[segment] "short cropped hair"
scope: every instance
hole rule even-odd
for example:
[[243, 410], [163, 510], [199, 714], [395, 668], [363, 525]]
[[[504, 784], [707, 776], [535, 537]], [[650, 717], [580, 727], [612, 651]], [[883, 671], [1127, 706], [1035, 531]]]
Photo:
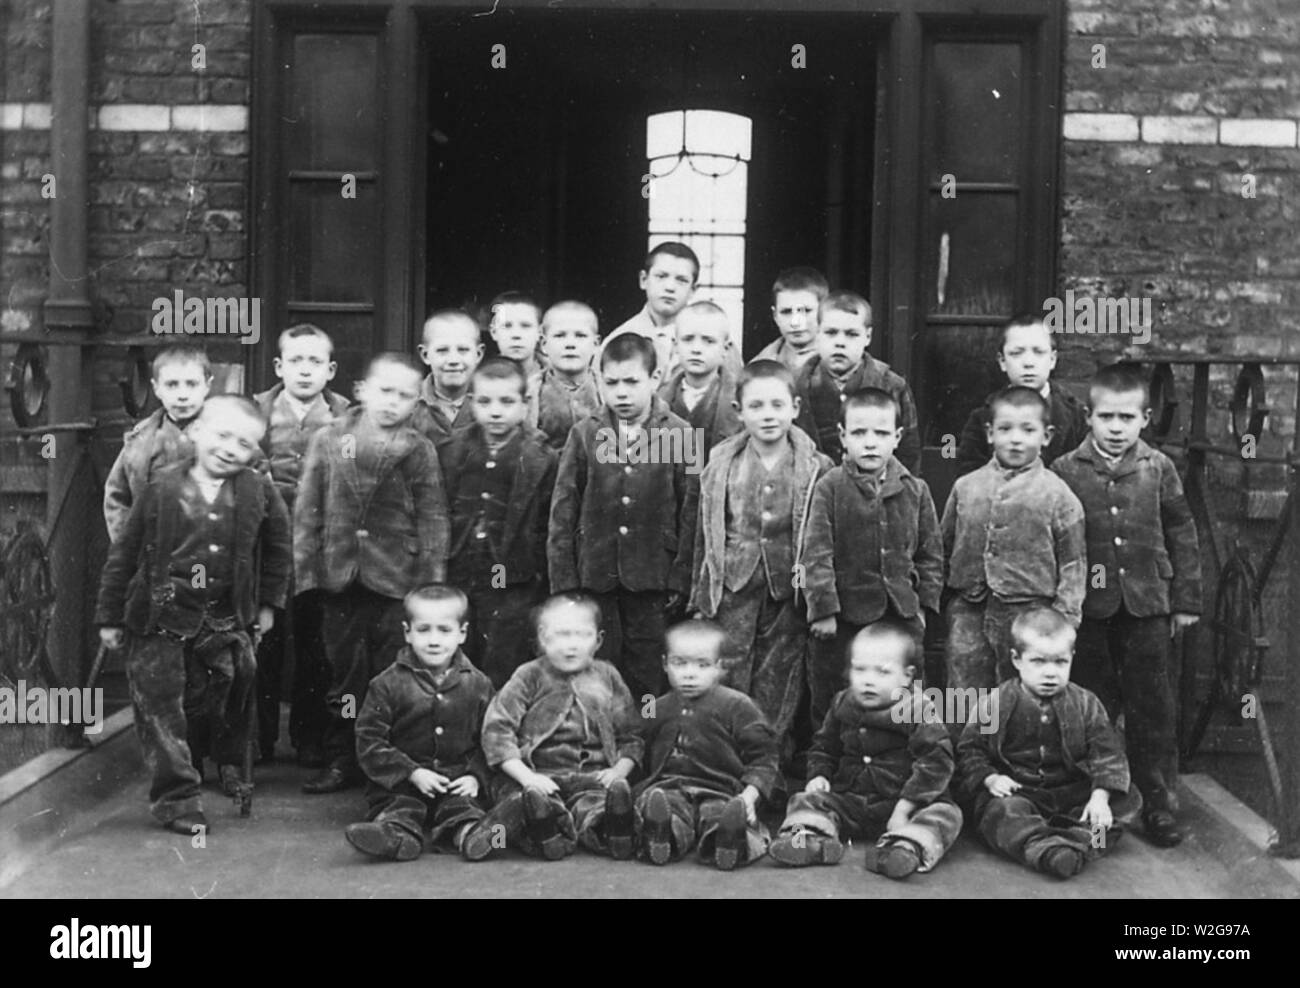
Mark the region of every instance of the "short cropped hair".
[[1016, 617], [1011, 626], [1011, 636], [1017, 652], [1021, 652], [1026, 646], [1028, 636], [1051, 640], [1066, 639], [1072, 650], [1077, 633], [1073, 625], [1055, 609], [1045, 606], [1036, 606], [1025, 611]]
[[416, 601], [427, 603], [451, 603], [455, 605], [458, 619], [462, 624], [468, 619], [469, 601], [467, 595], [457, 587], [439, 583], [428, 583], [415, 588], [403, 597], [404, 623], [408, 624], [414, 618], [413, 605]]
[[236, 394], [220, 394], [208, 396], [198, 414], [198, 419], [210, 418], [225, 409], [238, 411], [250, 418], [260, 423], [264, 430], [268, 425], [267, 418], [259, 406], [252, 400], [244, 396]]
[[539, 324], [542, 317], [542, 308], [533, 296], [523, 292], [511, 290], [500, 293], [492, 299], [488, 307], [489, 318], [494, 317], [499, 306], [506, 305], [526, 305], [533, 309]]
[[333, 341], [329, 334], [319, 327], [311, 323], [300, 323], [286, 329], [279, 334], [277, 345], [278, 351], [282, 353], [287, 340], [291, 339], [312, 338], [323, 340], [327, 345], [329, 353], [332, 359], [334, 348]]
[[904, 666], [917, 666], [921, 656], [921, 643], [916, 634], [908, 627], [895, 620], [885, 618], [864, 627], [854, 636], [842, 661], [846, 667], [851, 663], [853, 653], [859, 644], [865, 644], [883, 640], [896, 640], [904, 643], [905, 647], [902, 653]]
[[496, 380], [513, 380], [517, 381], [520, 394], [526, 397], [528, 384], [526, 373], [518, 361], [502, 356], [494, 356], [485, 360], [478, 365], [471, 376], [469, 392], [474, 392], [476, 383], [481, 379]]
[[210, 358], [203, 348], [192, 344], [177, 344], [162, 348], [153, 358], [151, 369], [153, 379], [157, 380], [162, 368], [171, 365], [194, 363], [200, 367], [205, 378], [209, 380], [213, 377]]
[[647, 254], [641, 270], [648, 273], [654, 262], [655, 257], [661, 254], [680, 258], [689, 261], [694, 267], [694, 272], [693, 282], [698, 282], [701, 266], [697, 255], [691, 248], [681, 242], [673, 241], [665, 241], [652, 248]]
[[683, 314], [687, 312], [691, 312], [702, 315], [719, 316], [726, 318], [726, 312], [721, 306], [710, 300], [700, 300], [691, 303], [684, 307], [678, 318]]
[[534, 608], [532, 613], [534, 629], [539, 631], [549, 613], [562, 607], [576, 606], [588, 611], [596, 628], [601, 628], [602, 614], [601, 607], [594, 598], [581, 592], [570, 591], [552, 595]]
[[772, 288], [773, 302], [775, 304], [777, 294], [781, 292], [808, 291], [814, 293], [820, 303], [829, 294], [829, 283], [823, 274], [815, 268], [804, 266], [796, 266], [784, 269], [779, 272]]
[[755, 380], [778, 380], [787, 387], [793, 400], [796, 396], [795, 376], [786, 365], [778, 361], [767, 359], [759, 359], [751, 362], [742, 369], [736, 388], [736, 402], [742, 402], [746, 386]]
[[367, 365], [365, 377], [369, 378], [379, 367], [386, 365], [397, 365], [409, 369], [422, 379], [426, 373], [426, 369], [408, 354], [398, 351], [385, 351], [372, 356]]
[[819, 322], [828, 311], [837, 311], [855, 314], [862, 318], [865, 326], [871, 327], [873, 318], [871, 304], [862, 296], [854, 292], [846, 290], [837, 290], [828, 294], [819, 304], [818, 313]]
[[[1046, 327], [1044, 314], [1027, 311], [1015, 315], [1005, 323], [1002, 329], [1002, 341], [999, 349], [1005, 349], [1008, 334], [1011, 329], [1040, 325]], [[1056, 348], [1055, 336], [1049, 330], [1048, 335], [1053, 349]]]
[[893, 396], [884, 390], [872, 387], [864, 387], [856, 390], [847, 395], [841, 403], [839, 423], [843, 426], [847, 420], [847, 414], [850, 409], [889, 409], [893, 412], [895, 427], [898, 428], [901, 411], [898, 401]]
[[542, 318], [542, 326], [545, 331], [547, 321], [551, 315], [566, 312], [584, 315], [589, 318], [593, 332], [599, 336], [599, 323], [596, 313], [590, 306], [583, 302], [575, 300], [562, 300], [551, 305], [545, 312]]
[[679, 622], [668, 629], [665, 633], [665, 656], [671, 652], [671, 642], [679, 636], [687, 636], [706, 637], [712, 639], [715, 658], [720, 657], [726, 641], [727, 636], [725, 630], [717, 622], [704, 618], [696, 618]]
[[1037, 390], [1023, 386], [1015, 385], [1006, 387], [1000, 390], [990, 399], [989, 404], [991, 414], [996, 415], [996, 411], [999, 406], [1009, 406], [1015, 408], [1035, 408], [1039, 410], [1043, 424], [1047, 425], [1050, 421], [1050, 409], [1047, 401]]
[[476, 338], [481, 342], [482, 328], [478, 320], [474, 318], [471, 314], [463, 309], [455, 308], [444, 308], [431, 313], [425, 320], [422, 329], [421, 340], [427, 340], [434, 325], [441, 322], [465, 321], [475, 329]]
[[1143, 375], [1139, 366], [1131, 363], [1124, 362], [1110, 365], [1097, 371], [1092, 378], [1089, 385], [1089, 404], [1094, 405], [1093, 392], [1104, 391], [1117, 394], [1138, 393], [1142, 394], [1142, 406], [1144, 410], [1150, 407], [1149, 388], [1147, 378]]
[[634, 332], [627, 332], [613, 337], [602, 349], [600, 357], [600, 366], [602, 370], [610, 363], [639, 360], [643, 363], [648, 374], [654, 374], [657, 368], [657, 354], [654, 344], [644, 336]]

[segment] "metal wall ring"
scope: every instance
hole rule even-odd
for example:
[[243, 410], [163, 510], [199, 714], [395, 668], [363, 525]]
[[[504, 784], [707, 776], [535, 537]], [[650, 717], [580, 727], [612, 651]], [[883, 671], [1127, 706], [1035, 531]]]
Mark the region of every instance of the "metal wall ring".
[[31, 343], [19, 344], [16, 354], [11, 362], [5, 388], [9, 393], [11, 412], [19, 427], [28, 427], [36, 425], [44, 410], [50, 386], [48, 374], [38, 345]]
[[1168, 439], [1174, 430], [1179, 403], [1177, 395], [1177, 387], [1171, 364], [1165, 363], [1158, 363], [1153, 366], [1149, 387], [1149, 398], [1151, 407], [1154, 411], [1152, 430], [1153, 437], [1159, 442]]
[[150, 401], [151, 393], [150, 379], [152, 375], [151, 362], [144, 347], [131, 347], [126, 354], [124, 375], [119, 381], [123, 407], [132, 420], [142, 418]]
[[1261, 364], [1249, 363], [1243, 366], [1237, 378], [1230, 407], [1232, 429], [1236, 445], [1240, 447], [1245, 436], [1251, 436], [1256, 444], [1261, 440], [1265, 419], [1270, 410], [1265, 403], [1265, 384]]

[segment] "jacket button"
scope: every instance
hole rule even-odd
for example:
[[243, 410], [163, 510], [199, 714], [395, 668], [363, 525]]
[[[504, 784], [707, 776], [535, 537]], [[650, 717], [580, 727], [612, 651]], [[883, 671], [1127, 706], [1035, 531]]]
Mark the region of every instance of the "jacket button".
[[624, 474], [630, 474], [634, 471], [631, 465], [626, 465], [624, 468]]
[[1126, 572], [1125, 568], [1122, 567], [1118, 569], [1118, 574], [1123, 577], [1126, 573]]
[[1122, 537], [1116, 536], [1113, 543], [1117, 546], [1123, 546], [1123, 541]]
[[1050, 719], [1049, 715], [1043, 714], [1041, 717], [1041, 723], [1048, 723]]
[[620, 526], [618, 530], [620, 535], [627, 535], [629, 531], [628, 526]]
[[622, 505], [629, 505], [631, 501], [630, 497], [626, 495], [620, 498]]
[[220, 546], [216, 544], [210, 544], [208, 548], [211, 553], [216, 553], [220, 551]]
[[362, 538], [368, 537], [368, 530], [364, 529], [359, 529], [356, 533], [357, 537]]
[[863, 756], [862, 760], [864, 764], [869, 764], [872, 762], [872, 758], [869, 756]]
[[489, 500], [491, 496], [489, 491], [485, 491], [480, 494], [482, 500]]
[[486, 538], [486, 531], [480, 530], [475, 533], [475, 539], [482, 539]]
[[436, 726], [434, 733], [437, 735], [442, 735], [444, 732], [444, 728], [441, 726]]
[[208, 520], [215, 521], [219, 520], [219, 515], [214, 512], [208, 514]]
[[485, 469], [493, 469], [496, 465], [495, 461], [490, 460], [485, 463]]
[[1111, 506], [1110, 511], [1111, 515], [1117, 515], [1119, 512], [1119, 506]]

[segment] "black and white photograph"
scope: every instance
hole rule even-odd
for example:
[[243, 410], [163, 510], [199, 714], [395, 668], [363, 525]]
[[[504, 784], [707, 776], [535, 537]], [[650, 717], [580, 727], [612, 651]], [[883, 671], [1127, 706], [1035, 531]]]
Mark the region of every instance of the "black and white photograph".
[[[2, 0], [0, 21], [0, 898], [64, 906], [17, 938], [19, 954], [153, 968], [170, 905], [110, 917], [114, 900], [367, 899], [1090, 900], [1081, 970], [1149, 959], [1232, 965], [1267, 955], [1245, 901], [1300, 898], [1300, 3], [1283, 0]], [[243, 946], [284, 946], [267, 911]]]

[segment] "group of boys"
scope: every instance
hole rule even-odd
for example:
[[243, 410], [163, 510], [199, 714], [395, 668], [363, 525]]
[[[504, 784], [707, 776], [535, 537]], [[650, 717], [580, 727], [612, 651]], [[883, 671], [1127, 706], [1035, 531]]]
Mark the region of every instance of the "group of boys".
[[[488, 329], [500, 355], [485, 359], [479, 322], [461, 310], [439, 310], [425, 322], [418, 353], [374, 356], [351, 404], [327, 388], [336, 371], [329, 335], [308, 324], [280, 334], [276, 388], [254, 398], [207, 394], [212, 371], [201, 349], [169, 347], [154, 360], [153, 386], [163, 406], [129, 433], [104, 495], [111, 543], [95, 619], [108, 646], [132, 639], [127, 667], [156, 819], [182, 834], [209, 827], [198, 800], [207, 756], [227, 793], [249, 784], [242, 767], [249, 744], [273, 758], [283, 680], [293, 679], [290, 735], [301, 763], [319, 770], [302, 788], [323, 794], [365, 783], [369, 816], [345, 831], [350, 844], [373, 857], [408, 860], [440, 844], [478, 861], [509, 845], [552, 860], [585, 848], [662, 865], [692, 851], [726, 870], [766, 855], [792, 866], [840, 861], [846, 838], [867, 837], [866, 867], [894, 879], [934, 868], [969, 818], [991, 846], [1049, 875], [1073, 876], [1139, 815], [1153, 843], [1178, 843], [1173, 701], [1165, 661], [1170, 634], [1196, 620], [1200, 590], [1196, 531], [1172, 463], [1138, 436], [1150, 417], [1145, 381], [1122, 365], [1096, 374], [1086, 408], [1049, 382], [1056, 351], [1041, 318], [1009, 322], [998, 359], [1010, 383], [972, 413], [958, 451], [963, 469], [940, 517], [919, 470], [918, 416], [906, 381], [870, 354], [871, 305], [803, 267], [779, 275], [771, 311], [782, 337], [743, 368], [723, 309], [691, 298], [700, 264], [687, 246], [666, 242], [650, 252], [640, 277], [647, 308], [601, 342], [594, 311], [579, 301], [541, 307], [514, 291], [493, 300]], [[982, 696], [968, 723], [947, 723], [921, 698], [921, 636], [945, 604], [947, 687]], [[779, 806], [789, 773], [805, 776], [773, 837], [759, 814]], [[800, 745], [794, 720], [806, 701], [816, 732]]]

